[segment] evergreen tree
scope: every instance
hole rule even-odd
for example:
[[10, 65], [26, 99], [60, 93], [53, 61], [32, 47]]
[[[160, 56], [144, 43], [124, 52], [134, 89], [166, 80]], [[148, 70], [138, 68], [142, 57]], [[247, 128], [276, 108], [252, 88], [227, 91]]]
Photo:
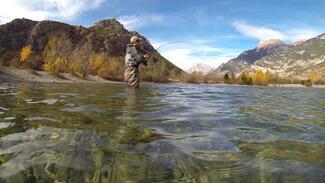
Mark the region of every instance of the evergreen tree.
[[224, 76], [224, 80], [227, 84], [230, 80], [230, 77], [228, 72], [227, 73], [226, 72]]

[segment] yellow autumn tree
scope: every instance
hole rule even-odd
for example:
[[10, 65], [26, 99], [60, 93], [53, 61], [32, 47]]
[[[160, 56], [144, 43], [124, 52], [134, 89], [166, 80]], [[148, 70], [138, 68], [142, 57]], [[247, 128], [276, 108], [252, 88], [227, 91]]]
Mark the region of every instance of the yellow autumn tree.
[[261, 69], [258, 69], [254, 75], [253, 79], [253, 83], [257, 85], [268, 85], [268, 83], [267, 79], [266, 74], [265, 75]]
[[57, 42], [57, 38], [55, 36], [51, 36], [49, 39], [47, 44], [43, 52], [43, 57], [45, 62], [43, 66], [44, 71], [46, 71], [52, 73], [56, 73], [55, 64], [54, 64], [56, 60], [56, 56]]
[[68, 64], [68, 69], [67, 67], [68, 72], [69, 72], [74, 75], [77, 75], [78, 71], [78, 66], [79, 68], [78, 63], [79, 62], [73, 62]]
[[97, 74], [98, 70], [104, 67], [106, 59], [105, 56], [104, 52], [100, 53], [98, 53], [91, 55], [90, 60], [90, 72], [93, 74]]
[[123, 65], [119, 57], [109, 57], [107, 61], [105, 61], [97, 71], [97, 75], [106, 79], [117, 80], [123, 80], [123, 71], [124, 73]]
[[25, 61], [29, 58], [31, 53], [32, 53], [32, 46], [30, 45], [26, 45], [28, 46], [23, 47], [21, 51], [21, 55], [20, 59], [21, 61]]
[[44, 71], [46, 71], [52, 73], [53, 73], [55, 69], [54, 64], [49, 62], [50, 63], [45, 63], [43, 66]]
[[53, 74], [57, 74], [61, 72], [67, 72], [67, 61], [64, 59], [60, 58], [56, 58], [56, 60], [52, 63], [53, 62], [48, 62], [43, 65], [44, 70]]
[[269, 84], [272, 79], [273, 75], [269, 70], [268, 70], [264, 73], [267, 84], [268, 82]]
[[312, 83], [313, 83], [317, 82], [318, 78], [317, 73], [313, 70], [310, 74], [309, 78], [311, 82]]
[[54, 66], [57, 73], [64, 72], [62, 73], [67, 72], [67, 60], [62, 58], [57, 58], [54, 63]]
[[72, 45], [68, 38], [64, 37], [50, 36], [46, 45], [43, 52], [44, 63], [43, 68], [44, 70], [51, 73], [56, 74], [64, 72], [68, 72], [70, 69], [68, 64], [68, 60], [72, 60], [70, 58], [72, 50]]
[[54, 63], [59, 56], [58, 53], [59, 53], [58, 48], [59, 47], [58, 38], [55, 36], [50, 36], [47, 44], [43, 52], [43, 56], [45, 64], [49, 63], [54, 64]]

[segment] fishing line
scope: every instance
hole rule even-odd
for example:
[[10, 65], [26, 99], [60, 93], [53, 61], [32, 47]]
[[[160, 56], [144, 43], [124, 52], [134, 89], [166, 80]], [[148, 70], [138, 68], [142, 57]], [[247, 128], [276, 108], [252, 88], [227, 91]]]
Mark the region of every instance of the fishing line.
[[168, 45], [182, 43], [188, 44], [195, 47], [199, 45], [197, 45], [191, 42], [187, 41], [169, 41], [171, 42], [167, 42], [161, 45], [157, 48], [156, 49], [157, 51], [162, 48]]

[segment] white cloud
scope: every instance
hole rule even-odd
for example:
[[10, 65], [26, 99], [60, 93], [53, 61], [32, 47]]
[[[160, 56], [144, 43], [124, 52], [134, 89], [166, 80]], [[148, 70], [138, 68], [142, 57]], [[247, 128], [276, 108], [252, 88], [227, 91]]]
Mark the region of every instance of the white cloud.
[[239, 32], [248, 37], [255, 38], [259, 39], [259, 40], [278, 39], [284, 40], [286, 37], [285, 35], [280, 32], [279, 31], [263, 27], [255, 26], [248, 24], [242, 21], [237, 21], [233, 23], [233, 25]]
[[130, 29], [134, 29], [135, 27], [140, 25], [141, 21], [142, 20], [135, 16], [121, 16], [123, 17], [119, 17], [118, 20], [120, 22], [123, 24], [125, 28]]
[[237, 31], [238, 31], [245, 36], [258, 39], [261, 40], [276, 39], [280, 39], [285, 41], [289, 41], [306, 40], [315, 37], [320, 34], [321, 34], [321, 32], [308, 28], [293, 28], [282, 31], [281, 32], [277, 30], [259, 26], [249, 24], [245, 22], [241, 21], [237, 21], [233, 23], [233, 25]]
[[163, 18], [163, 16], [161, 15], [154, 14], [150, 15], [146, 15], [138, 16], [134, 15], [128, 16], [122, 16], [117, 19], [128, 29], [131, 30], [139, 29], [138, 28], [146, 26], [150, 24], [162, 22]]
[[221, 64], [226, 62], [232, 58], [236, 57], [240, 51], [223, 48], [214, 47], [204, 44], [197, 44], [203, 41], [193, 41], [193, 43], [181, 42], [182, 41], [176, 42], [178, 41], [171, 42], [157, 41], [153, 41], [153, 45], [156, 49], [159, 48], [159, 52], [166, 58], [176, 65], [184, 70], [186, 70], [200, 63], [206, 64], [216, 68]]
[[224, 55], [204, 56], [194, 56], [192, 50], [186, 49], [175, 49], [173, 50], [167, 50], [161, 51], [161, 54], [170, 61], [176, 65], [184, 70], [186, 70], [200, 63], [203, 63], [211, 66], [216, 68], [223, 63], [224, 63], [235, 57], [234, 55]]
[[0, 23], [5, 23], [15, 18], [21, 18], [23, 17], [35, 20], [51, 19], [52, 18], [57, 19], [64, 18], [68, 19], [73, 18], [83, 12], [92, 9], [97, 8], [100, 4], [104, 2], [104, 0], [12, 0], [8, 1], [0, 1]]
[[315, 30], [309, 29], [293, 29], [288, 32], [288, 34], [292, 41], [305, 40], [315, 37], [321, 34], [321, 32]]

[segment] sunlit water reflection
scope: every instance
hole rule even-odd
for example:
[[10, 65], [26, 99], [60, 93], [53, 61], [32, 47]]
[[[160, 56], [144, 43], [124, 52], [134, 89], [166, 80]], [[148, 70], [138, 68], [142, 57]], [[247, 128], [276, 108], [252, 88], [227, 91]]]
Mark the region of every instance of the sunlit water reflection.
[[0, 182], [155, 182], [321, 182], [325, 180], [325, 90], [314, 88], [283, 88], [240, 86], [196, 85], [158, 85], [148, 84], [137, 90], [128, 89], [122, 84], [0, 84]]

